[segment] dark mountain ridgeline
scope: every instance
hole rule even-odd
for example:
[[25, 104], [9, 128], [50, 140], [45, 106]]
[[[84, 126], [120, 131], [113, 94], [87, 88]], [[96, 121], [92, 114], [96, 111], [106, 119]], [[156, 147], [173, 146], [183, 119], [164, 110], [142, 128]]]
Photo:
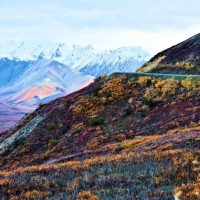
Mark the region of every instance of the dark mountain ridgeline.
[[156, 55], [148, 62], [141, 67], [138, 71], [139, 72], [163, 73], [172, 74], [200, 74], [200, 34], [198, 34], [176, 45], [161, 52]]

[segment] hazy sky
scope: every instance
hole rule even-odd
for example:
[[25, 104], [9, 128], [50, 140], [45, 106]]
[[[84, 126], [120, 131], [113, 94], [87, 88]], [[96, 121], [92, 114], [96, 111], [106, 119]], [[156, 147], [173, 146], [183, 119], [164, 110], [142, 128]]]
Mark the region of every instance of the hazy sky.
[[0, 41], [9, 40], [37, 40], [41, 41], [46, 40], [52, 41], [65, 42], [70, 45], [74, 44], [85, 45], [90, 44], [99, 49], [106, 49], [115, 48], [123, 46], [143, 46], [155, 53], [179, 42], [191, 36], [200, 32], [200, 0], [0, 0]]

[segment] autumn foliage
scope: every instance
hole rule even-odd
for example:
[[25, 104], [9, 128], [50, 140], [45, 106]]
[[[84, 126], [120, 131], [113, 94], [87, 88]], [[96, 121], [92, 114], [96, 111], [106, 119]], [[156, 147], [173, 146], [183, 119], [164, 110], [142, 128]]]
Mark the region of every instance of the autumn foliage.
[[179, 80], [170, 77], [165, 79], [157, 77], [144, 76], [136, 77], [129, 75], [112, 75], [112, 76], [99, 78], [90, 86], [66, 97], [61, 98], [46, 105], [27, 116], [17, 127], [1, 136], [6, 138], [13, 134], [35, 117], [44, 114], [48, 115], [37, 128], [22, 142], [14, 142], [15, 148], [11, 145], [0, 154], [0, 198], [5, 199], [76, 199], [81, 200], [88, 199], [92, 200], [105, 199], [172, 199], [176, 197], [181, 200], [199, 199], [200, 162], [199, 158], [200, 140], [200, 120], [199, 116], [200, 110], [200, 80], [190, 78]]

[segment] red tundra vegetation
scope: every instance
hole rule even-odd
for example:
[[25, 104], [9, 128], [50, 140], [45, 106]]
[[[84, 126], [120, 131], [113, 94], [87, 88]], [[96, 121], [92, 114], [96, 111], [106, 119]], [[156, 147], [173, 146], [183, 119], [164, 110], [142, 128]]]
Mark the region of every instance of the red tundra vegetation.
[[[177, 79], [170, 77], [166, 79], [149, 76], [138, 76], [134, 74], [114, 74], [108, 77], [104, 76], [96, 79], [94, 83], [86, 88], [65, 97], [56, 100], [48, 104], [41, 105], [36, 111], [26, 116], [14, 127], [0, 136], [0, 199], [88, 199], [92, 200], [103, 199], [171, 199], [175, 198], [180, 199], [200, 200], [200, 97], [200, 82], [197, 78]], [[32, 126], [37, 122], [37, 126]]]

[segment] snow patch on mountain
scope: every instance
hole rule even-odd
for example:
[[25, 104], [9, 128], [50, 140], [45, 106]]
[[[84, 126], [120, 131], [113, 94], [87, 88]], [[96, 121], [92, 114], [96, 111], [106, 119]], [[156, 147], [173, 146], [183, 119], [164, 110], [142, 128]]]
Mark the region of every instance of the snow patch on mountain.
[[10, 41], [6, 42], [0, 42], [0, 58], [7, 58], [13, 60], [17, 60], [26, 61], [31, 60], [46, 59], [55, 60], [66, 65], [78, 70], [85, 74], [96, 76], [101, 75], [105, 73], [110, 74], [114, 72], [134, 72], [143, 64], [150, 59], [151, 55], [148, 51], [141, 47], [124, 47], [112, 50], [100, 51], [95, 50], [91, 45], [86, 46], [82, 47], [78, 45], [69, 46], [64, 43], [44, 42], [41, 43], [37, 42], [17, 42]]

